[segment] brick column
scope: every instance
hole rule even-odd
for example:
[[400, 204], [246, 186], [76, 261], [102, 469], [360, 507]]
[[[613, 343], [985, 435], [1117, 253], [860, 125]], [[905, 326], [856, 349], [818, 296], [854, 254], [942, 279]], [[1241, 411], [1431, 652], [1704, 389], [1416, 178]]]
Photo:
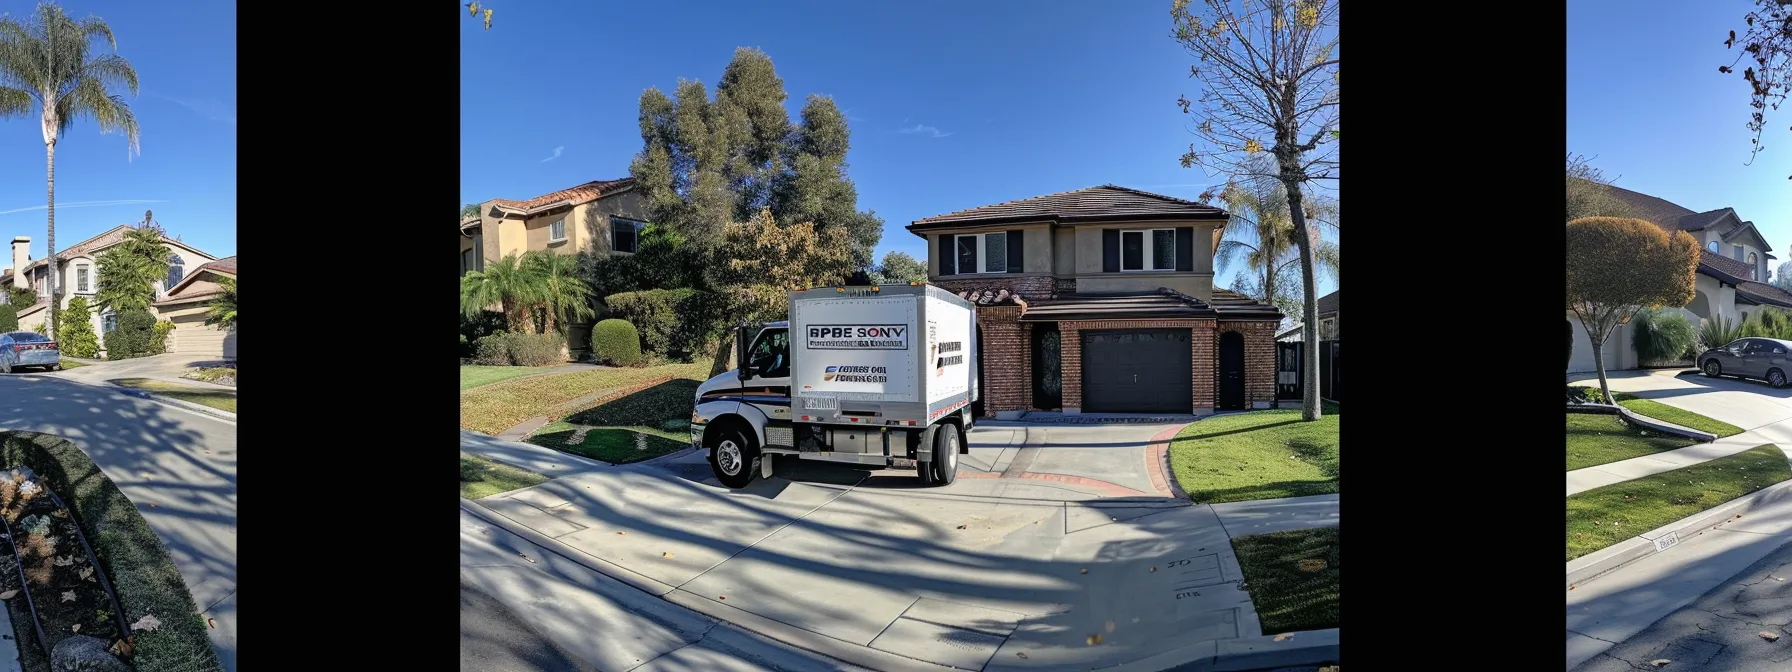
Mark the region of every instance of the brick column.
[[1191, 339], [1192, 413], [1199, 415], [1213, 414], [1216, 401], [1217, 383], [1217, 333], [1214, 320], [1197, 320], [1191, 331]]
[[1030, 392], [1030, 362], [1026, 332], [1018, 321], [1020, 310], [1018, 306], [985, 306], [978, 309], [978, 320], [983, 342], [982, 374], [985, 412], [1004, 419], [1017, 417], [1028, 408], [1027, 403]]
[[1082, 405], [1081, 390], [1081, 343], [1079, 322], [1060, 322], [1060, 359], [1062, 412], [1067, 413], [1079, 413]]

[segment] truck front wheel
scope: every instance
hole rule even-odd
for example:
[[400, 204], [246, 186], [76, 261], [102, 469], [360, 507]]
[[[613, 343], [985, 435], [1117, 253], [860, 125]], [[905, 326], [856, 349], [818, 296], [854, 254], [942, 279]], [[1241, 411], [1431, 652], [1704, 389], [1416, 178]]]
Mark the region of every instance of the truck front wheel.
[[719, 433], [716, 442], [711, 446], [710, 461], [715, 475], [724, 486], [733, 489], [746, 487], [759, 473], [761, 456], [751, 439], [738, 429], [730, 428]]
[[942, 424], [934, 436], [934, 453], [932, 463], [923, 468], [933, 468], [932, 485], [950, 485], [955, 481], [958, 456], [960, 451], [960, 438], [956, 427]]

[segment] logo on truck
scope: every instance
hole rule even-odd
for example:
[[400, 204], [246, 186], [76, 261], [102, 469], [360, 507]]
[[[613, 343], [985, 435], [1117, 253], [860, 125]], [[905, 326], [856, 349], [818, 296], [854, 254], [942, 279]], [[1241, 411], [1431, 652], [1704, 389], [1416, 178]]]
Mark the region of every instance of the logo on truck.
[[807, 331], [807, 348], [814, 350], [908, 350], [909, 327], [905, 325], [810, 325]]
[[[936, 377], [943, 376], [947, 367], [961, 364], [965, 361], [963, 353], [958, 355], [940, 356], [935, 359]], [[937, 349], [940, 354], [961, 352], [963, 346], [962, 342], [949, 342], [938, 344]]]
[[843, 366], [827, 366], [824, 375], [824, 380], [849, 383], [882, 383], [887, 382], [887, 374], [886, 367], [880, 366], [861, 366], [845, 365]]

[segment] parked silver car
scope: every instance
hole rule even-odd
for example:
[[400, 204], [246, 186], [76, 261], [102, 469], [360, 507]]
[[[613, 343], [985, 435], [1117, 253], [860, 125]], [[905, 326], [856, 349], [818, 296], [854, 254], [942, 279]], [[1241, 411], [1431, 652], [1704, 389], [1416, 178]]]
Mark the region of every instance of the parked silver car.
[[9, 374], [19, 368], [36, 366], [49, 370], [61, 369], [59, 348], [57, 343], [46, 336], [30, 331], [16, 331], [0, 334], [0, 372]]
[[1724, 346], [1707, 350], [1698, 356], [1697, 364], [1706, 376], [1715, 377], [1724, 375], [1765, 380], [1775, 388], [1787, 385], [1788, 372], [1792, 372], [1792, 341], [1766, 338], [1750, 337], [1738, 339]]

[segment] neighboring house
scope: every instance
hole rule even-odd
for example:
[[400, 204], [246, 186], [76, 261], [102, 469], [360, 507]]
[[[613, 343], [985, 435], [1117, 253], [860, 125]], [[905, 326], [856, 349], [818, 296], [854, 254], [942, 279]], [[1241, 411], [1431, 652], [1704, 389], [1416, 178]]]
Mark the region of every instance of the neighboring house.
[[[1775, 256], [1770, 253], [1772, 249], [1753, 223], [1742, 219], [1729, 207], [1699, 213], [1663, 199], [1616, 187], [1607, 187], [1613, 195], [1631, 208], [1631, 216], [1652, 222], [1668, 231], [1687, 231], [1701, 247], [1693, 301], [1679, 311], [1698, 327], [1702, 321], [1719, 317], [1737, 324], [1765, 305], [1792, 310], [1792, 293], [1767, 283]], [[1639, 364], [1633, 344], [1632, 326], [1627, 324], [1619, 327], [1605, 343], [1603, 360], [1608, 371], [1636, 368]], [[1574, 373], [1596, 371], [1591, 343], [1571, 310], [1566, 317], [1575, 334], [1569, 370]]]
[[[219, 279], [236, 280], [236, 255], [203, 264], [191, 271], [153, 305], [159, 320], [170, 320], [176, 328], [168, 335], [168, 352], [195, 356], [236, 360], [236, 330], [234, 326], [227, 329], [204, 324], [212, 301], [225, 294]], [[107, 332], [116, 325], [106, 324]]]
[[[121, 225], [57, 252], [57, 287], [61, 294], [59, 305], [64, 310], [75, 297], [86, 297], [90, 304], [98, 289], [98, 257], [106, 250], [123, 241], [125, 234], [133, 225]], [[30, 237], [18, 236], [12, 241], [12, 267], [0, 271], [0, 285], [33, 289], [39, 297], [38, 302], [18, 312], [20, 328], [28, 331], [47, 322], [49, 302], [49, 280], [51, 268], [46, 259], [29, 259]], [[171, 263], [167, 278], [157, 286], [156, 301], [162, 301], [195, 268], [217, 260], [213, 256], [178, 240], [164, 236], [163, 243], [170, 251]], [[103, 353], [105, 337], [116, 327], [116, 316], [108, 309], [91, 305], [90, 322], [99, 336]], [[221, 349], [216, 356], [224, 356]], [[234, 337], [229, 341], [234, 348]]]
[[[1338, 340], [1339, 327], [1338, 312], [1338, 291], [1334, 291], [1316, 300], [1317, 316], [1321, 327], [1319, 340]], [[1283, 342], [1300, 342], [1304, 340], [1304, 326], [1298, 323], [1276, 334], [1276, 340]]]
[[1029, 410], [1078, 412], [1207, 414], [1219, 410], [1268, 407], [1275, 397], [1275, 330], [1283, 316], [1276, 308], [1213, 286], [1213, 253], [1230, 215], [1210, 205], [1109, 185], [990, 205], [914, 221], [907, 230], [928, 240], [929, 280], [977, 303], [983, 413], [1010, 418]]
[[[525, 200], [492, 199], [480, 204], [480, 215], [460, 220], [461, 254], [461, 273], [483, 270], [486, 263], [514, 254], [545, 250], [561, 254], [592, 252], [615, 254], [631, 254], [635, 251], [639, 232], [645, 225], [645, 203], [635, 190], [633, 177], [611, 180], [595, 181]], [[575, 324], [568, 327], [568, 347], [574, 354], [588, 350], [590, 324]]]

